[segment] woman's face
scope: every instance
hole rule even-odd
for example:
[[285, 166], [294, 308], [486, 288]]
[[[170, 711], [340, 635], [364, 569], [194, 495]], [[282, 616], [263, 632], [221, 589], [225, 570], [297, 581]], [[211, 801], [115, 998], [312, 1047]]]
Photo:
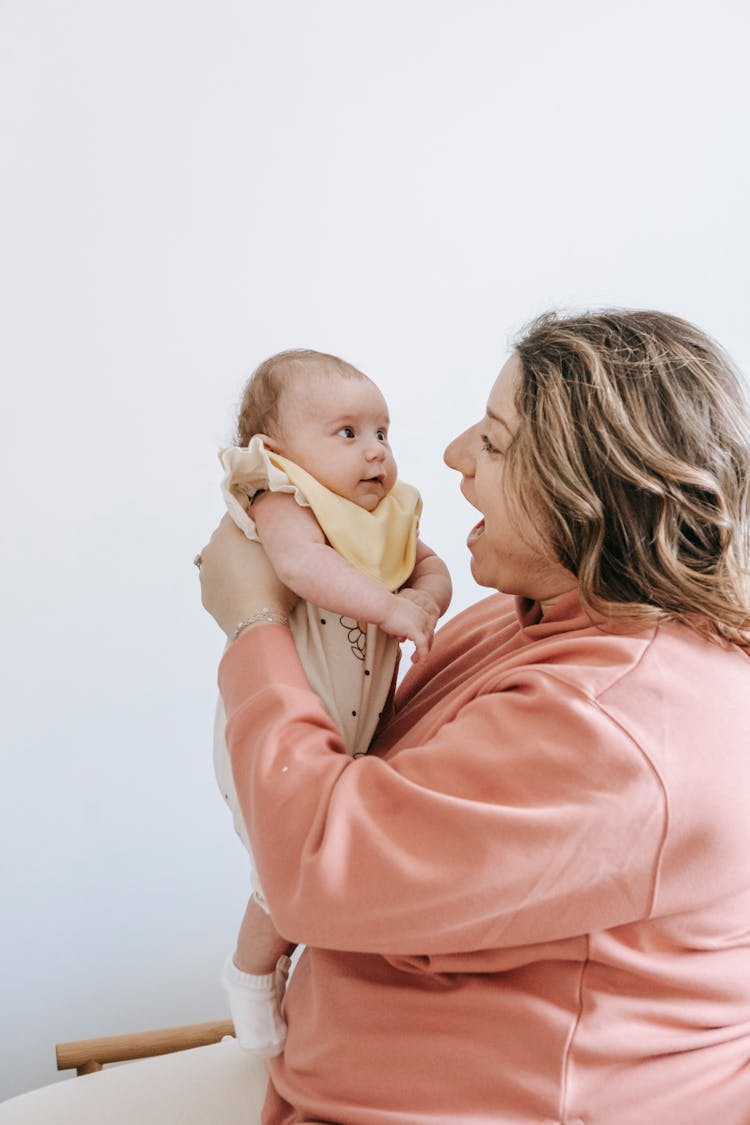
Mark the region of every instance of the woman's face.
[[482, 518], [470, 532], [467, 541], [472, 558], [471, 573], [480, 585], [545, 602], [553, 601], [576, 586], [576, 577], [557, 560], [531, 515], [524, 510], [523, 496], [512, 495], [504, 478], [504, 455], [519, 424], [514, 398], [521, 372], [519, 358], [514, 355], [504, 365], [490, 393], [485, 417], [454, 440], [445, 451], [444, 457], [447, 465], [462, 474], [461, 491], [470, 504], [481, 513]]

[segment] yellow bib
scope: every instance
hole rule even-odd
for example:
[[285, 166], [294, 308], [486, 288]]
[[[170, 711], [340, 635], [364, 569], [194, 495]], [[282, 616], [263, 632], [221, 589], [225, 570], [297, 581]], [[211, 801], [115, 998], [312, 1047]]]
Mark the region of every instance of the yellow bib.
[[292, 461], [266, 450], [268, 458], [272, 465], [284, 472], [304, 496], [331, 546], [355, 567], [393, 591], [398, 590], [414, 570], [419, 517], [423, 505], [418, 490], [399, 480], [372, 512], [333, 492]]

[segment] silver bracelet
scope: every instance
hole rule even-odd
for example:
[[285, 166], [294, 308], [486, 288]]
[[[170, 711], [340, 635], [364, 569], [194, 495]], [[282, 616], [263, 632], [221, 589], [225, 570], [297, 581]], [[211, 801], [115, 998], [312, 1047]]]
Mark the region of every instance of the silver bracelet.
[[273, 623], [285, 626], [289, 626], [289, 621], [288, 617], [267, 607], [263, 607], [249, 617], [238, 624], [231, 638], [231, 643], [234, 643], [245, 629], [251, 625], [261, 622]]

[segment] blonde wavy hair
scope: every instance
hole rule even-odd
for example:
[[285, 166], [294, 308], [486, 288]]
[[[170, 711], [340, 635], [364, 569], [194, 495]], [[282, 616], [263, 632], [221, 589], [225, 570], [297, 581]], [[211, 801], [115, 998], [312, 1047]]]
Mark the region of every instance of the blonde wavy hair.
[[696, 327], [676, 317], [652, 311], [614, 310], [575, 316], [546, 313], [527, 327], [515, 346], [523, 370], [515, 402], [522, 422], [507, 454], [506, 470], [512, 490], [547, 530], [557, 557], [578, 579], [583, 605], [600, 615], [643, 621], [676, 619], [709, 638], [747, 645], [750, 634], [750, 409], [744, 384], [721, 348]]

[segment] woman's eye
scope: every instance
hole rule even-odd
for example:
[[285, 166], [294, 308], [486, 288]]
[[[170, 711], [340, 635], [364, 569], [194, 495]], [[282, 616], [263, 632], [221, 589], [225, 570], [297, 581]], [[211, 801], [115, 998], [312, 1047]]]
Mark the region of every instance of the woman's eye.
[[493, 445], [485, 434], [481, 434], [480, 437], [483, 451], [492, 454], [497, 454], [502, 452]]
[[354, 438], [355, 434], [353, 428], [349, 426], [343, 426], [338, 432], [338, 434], [347, 438]]

